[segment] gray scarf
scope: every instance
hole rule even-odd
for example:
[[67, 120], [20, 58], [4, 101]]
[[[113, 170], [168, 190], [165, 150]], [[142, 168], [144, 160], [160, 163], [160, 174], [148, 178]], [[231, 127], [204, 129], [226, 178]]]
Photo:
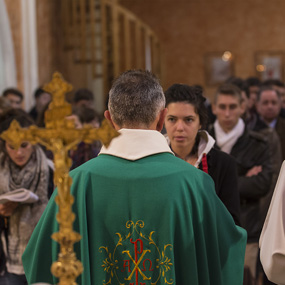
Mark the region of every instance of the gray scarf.
[[30, 204], [20, 204], [9, 218], [8, 251], [7, 258], [7, 268], [8, 272], [16, 274], [24, 274], [21, 258], [31, 235], [48, 202], [47, 193], [49, 178], [49, 171], [46, 157], [40, 146], [35, 146], [31, 157], [27, 164], [22, 168], [20, 168], [12, 162], [10, 158], [4, 154], [0, 154], [0, 194], [1, 194], [20, 188], [24, 188], [33, 192], [40, 198], [36, 203]]

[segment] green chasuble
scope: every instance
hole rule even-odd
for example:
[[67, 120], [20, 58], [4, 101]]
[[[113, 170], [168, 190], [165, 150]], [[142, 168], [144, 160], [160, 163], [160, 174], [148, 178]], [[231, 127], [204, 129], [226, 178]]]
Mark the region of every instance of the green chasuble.
[[[211, 177], [165, 150], [157, 151], [138, 159], [127, 159], [122, 157], [129, 146], [124, 145], [117, 156], [105, 153], [79, 167], [71, 172], [73, 182], [71, 191], [75, 198], [73, 209], [76, 215], [74, 230], [82, 235], [82, 240], [74, 245], [77, 258], [83, 262], [84, 272], [76, 279], [79, 284], [90, 285], [108, 284], [143, 285], [153, 284], [202, 285], [212, 284], [221, 285], [242, 285], [246, 231], [236, 226], [230, 214], [216, 195]], [[58, 230], [56, 215], [58, 208], [54, 201], [55, 192], [32, 235], [23, 257], [24, 270], [29, 283], [44, 282], [55, 284], [58, 280], [51, 275], [50, 268], [52, 262], [56, 261], [59, 248], [58, 244], [49, 237]], [[141, 139], [135, 140], [134, 148], [143, 147]], [[164, 137], [159, 133], [151, 133], [150, 137]], [[151, 139], [143, 145], [151, 150]], [[154, 131], [144, 131], [143, 136]]]

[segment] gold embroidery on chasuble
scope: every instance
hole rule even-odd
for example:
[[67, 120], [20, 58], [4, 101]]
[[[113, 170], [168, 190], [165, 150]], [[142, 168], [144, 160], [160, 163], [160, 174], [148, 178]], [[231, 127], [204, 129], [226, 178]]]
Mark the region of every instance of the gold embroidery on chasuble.
[[130, 231], [125, 235], [120, 233], [116, 233], [119, 239], [114, 249], [110, 249], [106, 246], [102, 246], [98, 249], [101, 253], [105, 253], [107, 256], [103, 261], [102, 268], [108, 273], [108, 280], [102, 280], [103, 285], [111, 284], [130, 285], [156, 285], [159, 281], [165, 284], [173, 284], [173, 280], [168, 276], [173, 264], [172, 263], [170, 258], [166, 254], [174, 247], [170, 244], [164, 245], [162, 249], [158, 247], [153, 237], [155, 232], [156, 231], [151, 231], [148, 235], [143, 233], [142, 230], [144, 227], [144, 222], [140, 220], [135, 223], [129, 220], [126, 224], [126, 228]]

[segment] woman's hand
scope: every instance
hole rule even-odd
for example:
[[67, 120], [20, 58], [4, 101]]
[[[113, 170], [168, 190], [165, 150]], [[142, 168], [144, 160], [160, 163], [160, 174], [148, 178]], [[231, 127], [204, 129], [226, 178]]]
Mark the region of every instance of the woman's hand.
[[7, 202], [3, 204], [0, 204], [0, 215], [7, 217], [11, 216], [14, 212], [17, 207], [18, 207], [19, 203], [17, 202]]

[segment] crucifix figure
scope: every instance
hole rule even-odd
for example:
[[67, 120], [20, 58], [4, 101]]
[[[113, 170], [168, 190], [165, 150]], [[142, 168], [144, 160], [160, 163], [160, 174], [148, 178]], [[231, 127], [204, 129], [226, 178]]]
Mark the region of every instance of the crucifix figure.
[[75, 279], [82, 273], [83, 269], [82, 263], [75, 256], [73, 245], [80, 240], [81, 237], [79, 233], [73, 231], [73, 223], [76, 217], [72, 211], [73, 197], [70, 193], [70, 187], [72, 183], [72, 179], [69, 175], [69, 171], [72, 162], [68, 154], [70, 150], [75, 148], [78, 143], [82, 141], [89, 143], [95, 140], [101, 140], [104, 145], [108, 146], [113, 138], [120, 134], [112, 128], [107, 121], [103, 121], [101, 128], [95, 129], [90, 126], [86, 126], [81, 129], [75, 129], [75, 125], [74, 121], [66, 119], [67, 116], [71, 115], [72, 111], [71, 105], [65, 101], [65, 94], [72, 90], [72, 86], [65, 81], [59, 72], [54, 73], [52, 81], [44, 86], [44, 90], [52, 95], [52, 100], [45, 114], [45, 129], [32, 126], [27, 129], [22, 129], [17, 121], [13, 121], [9, 129], [1, 134], [1, 138], [18, 149], [23, 141], [28, 141], [34, 144], [39, 143], [44, 146], [53, 153], [55, 169], [54, 172], [54, 181], [58, 189], [58, 194], [55, 200], [59, 207], [59, 211], [57, 215], [57, 220], [59, 224], [59, 232], [53, 234], [52, 238], [60, 244], [60, 252], [58, 255], [58, 260], [52, 264], [51, 270], [53, 275], [59, 278], [59, 285], [76, 284]]

